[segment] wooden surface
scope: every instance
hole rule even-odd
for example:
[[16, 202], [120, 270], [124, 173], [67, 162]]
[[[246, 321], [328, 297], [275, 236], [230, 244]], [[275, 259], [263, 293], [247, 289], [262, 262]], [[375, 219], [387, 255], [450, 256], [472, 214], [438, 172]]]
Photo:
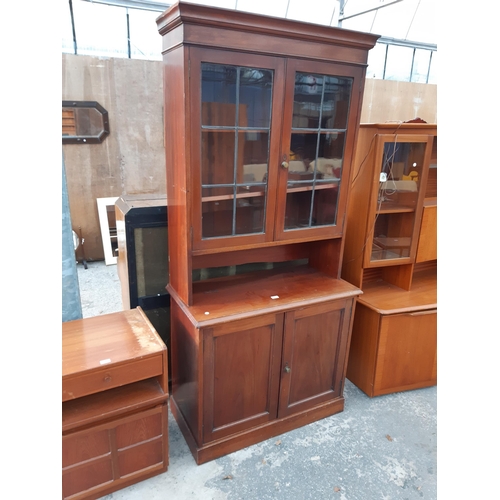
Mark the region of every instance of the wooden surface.
[[430, 268], [414, 274], [411, 290], [407, 291], [386, 282], [379, 282], [375, 281], [367, 283], [363, 290], [363, 294], [359, 297], [358, 302], [376, 311], [380, 314], [395, 314], [422, 310], [433, 309], [437, 307], [437, 277], [435, 268]]
[[[197, 323], [195, 314], [188, 313], [197, 307], [186, 308], [176, 296], [172, 295], [172, 411], [198, 464], [203, 463], [259, 441], [343, 410], [343, 388], [354, 298], [352, 286], [343, 294], [337, 289], [335, 300], [325, 299], [311, 305], [290, 301], [278, 307], [254, 308], [251, 316], [232, 314], [236, 307], [232, 302], [225, 305], [230, 314], [221, 314], [209, 322]], [[247, 290], [250, 297], [254, 291], [243, 282], [231, 290], [235, 296]]]
[[168, 466], [168, 437], [167, 404], [162, 404], [108, 421], [63, 435], [62, 440], [62, 481], [63, 499], [68, 500], [94, 500], [117, 490], [166, 471]]
[[[354, 297], [360, 294], [360, 290], [343, 280], [335, 279], [307, 266], [301, 266], [284, 271], [279, 269], [251, 274], [238, 275], [226, 278], [219, 278], [194, 283], [193, 305], [184, 309], [195, 325], [200, 328], [219, 322], [221, 318], [241, 319], [271, 312], [275, 313], [297, 308], [319, 302], [347, 297]], [[179, 296], [169, 285], [168, 290], [172, 295]]]
[[410, 309], [403, 313], [384, 314], [361, 303], [357, 303], [347, 369], [347, 378], [370, 397], [431, 386], [437, 384], [437, 310], [430, 305], [424, 309]]
[[[166, 141], [170, 146], [166, 161], [169, 208], [169, 248], [171, 276], [167, 289], [171, 296], [172, 411], [198, 464], [342, 410], [347, 351], [349, 347], [353, 304], [361, 290], [339, 278], [345, 214], [368, 52], [374, 45], [378, 36], [224, 9], [181, 3], [174, 5], [156, 20], [163, 42]], [[233, 220], [227, 219], [226, 199], [216, 190], [217, 203], [211, 215], [204, 211], [201, 178], [209, 184], [203, 165], [210, 164], [211, 179], [218, 179], [214, 167], [220, 159], [220, 173], [229, 170], [235, 159], [225, 154], [227, 139], [221, 136], [209, 149], [202, 146], [201, 132], [204, 113], [226, 113], [229, 107], [204, 107], [201, 102], [201, 62], [271, 70], [273, 74], [272, 95], [265, 222], [263, 229], [252, 233], [255, 221], [243, 218], [241, 231], [233, 230]], [[338, 76], [352, 81], [349, 111], [347, 116], [340, 187], [327, 208], [337, 210], [329, 225], [298, 226], [298, 219], [290, 223], [287, 232], [288, 172], [281, 164], [290, 156], [296, 72]], [[283, 262], [289, 258], [308, 258], [309, 266], [283, 268], [192, 283], [192, 269], [264, 262]], [[204, 238], [208, 218], [211, 234], [219, 237]], [[314, 208], [327, 212], [321, 202]], [[232, 229], [219, 232], [219, 224]]]
[[423, 213], [420, 230], [420, 235], [416, 258], [416, 262], [418, 263], [437, 259], [437, 207], [435, 199], [424, 202]]
[[[171, 146], [167, 152], [166, 164], [169, 207], [169, 256], [176, 266], [171, 266], [170, 285], [187, 305], [193, 305], [192, 286], [193, 259], [198, 256], [231, 251], [251, 250], [284, 242], [293, 244], [308, 241], [342, 238], [350, 174], [359, 117], [368, 50], [376, 43], [377, 35], [350, 32], [330, 27], [319, 27], [300, 22], [273, 18], [235, 11], [181, 3], [173, 6], [157, 19], [158, 29], [163, 38], [164, 86], [165, 118], [165, 139]], [[201, 104], [201, 62], [219, 64], [240, 65], [271, 70], [273, 74], [272, 118], [270, 129], [267, 191], [263, 231], [208, 238], [202, 237], [204, 224], [210, 219], [209, 214], [204, 214], [200, 179], [204, 179], [202, 167], [214, 153], [205, 151], [201, 140], [202, 118], [209, 110]], [[335, 205], [336, 219], [334, 224], [284, 230], [288, 171], [280, 167], [282, 156], [289, 156], [296, 72], [335, 75], [353, 80], [343, 153], [342, 180]], [[324, 258], [334, 260], [332, 266], [320, 266], [338, 278], [340, 253], [338, 245], [331, 245], [332, 253]], [[219, 153], [222, 172], [234, 160], [221, 153], [226, 149], [222, 144], [213, 146]], [[213, 217], [215, 226], [229, 224], [221, 210]], [[214, 258], [212, 265], [226, 265], [225, 260]]]
[[415, 267], [411, 288], [407, 291], [381, 280], [373, 280], [365, 283], [362, 296], [358, 299], [354, 320], [347, 372], [347, 378], [371, 397], [394, 392], [437, 385], [437, 285], [436, 262]]
[[[261, 52], [298, 57], [307, 56], [322, 60], [332, 59], [341, 61], [365, 63], [367, 59], [367, 51], [374, 45], [378, 35], [357, 32], [274, 17], [265, 16], [236, 10], [222, 9], [187, 3], [178, 3], [169, 8], [157, 19], [158, 30], [164, 37], [182, 23], [186, 32], [184, 36], [187, 43], [223, 48], [230, 47], [234, 49], [246, 50], [251, 46], [255, 52]], [[163, 50], [170, 50], [170, 46], [164, 43]], [[238, 36], [242, 31], [246, 31], [246, 37]], [[335, 47], [335, 51], [328, 51], [330, 47]]]
[[[166, 351], [165, 345], [141, 309], [135, 309], [78, 320], [63, 323], [62, 342], [62, 371], [63, 401], [72, 399], [155, 376], [166, 376], [163, 372], [166, 363], [164, 359]], [[163, 380], [164, 391], [168, 387]]]
[[[355, 159], [352, 190], [349, 205], [342, 278], [362, 288], [363, 292], [357, 302], [348, 361], [347, 377], [370, 397], [435, 385], [437, 381], [437, 254], [436, 249], [437, 169], [427, 167], [437, 161], [437, 129], [436, 124], [364, 123], [360, 127]], [[408, 214], [413, 216], [415, 221], [411, 237], [411, 250], [406, 258], [371, 262], [371, 243], [377, 214], [388, 210], [379, 210], [377, 197], [379, 186], [381, 148], [384, 140], [403, 142], [428, 142], [417, 204], [401, 216], [401, 229]], [[432, 175], [428, 183], [428, 174], [431, 169]], [[409, 232], [401, 232], [405, 236], [410, 237]]]
[[74, 500], [96, 499], [119, 489], [167, 470], [168, 464], [168, 368], [166, 347], [140, 307], [130, 310], [62, 323], [62, 476], [63, 498]]

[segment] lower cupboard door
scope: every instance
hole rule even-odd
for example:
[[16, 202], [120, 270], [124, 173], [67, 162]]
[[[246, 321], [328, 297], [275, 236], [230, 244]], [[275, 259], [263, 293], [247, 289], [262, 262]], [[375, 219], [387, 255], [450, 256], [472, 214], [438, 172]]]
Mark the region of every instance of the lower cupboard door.
[[203, 341], [203, 441], [206, 443], [265, 423], [276, 418], [283, 325], [283, 314], [268, 314], [263, 316], [229, 322], [202, 330]]
[[281, 382], [278, 417], [282, 417], [307, 410], [342, 396], [346, 355], [349, 337], [349, 332], [353, 299], [349, 298], [306, 307], [286, 313], [285, 320]]
[[378, 349], [376, 361], [374, 388], [374, 394], [379, 395], [397, 391], [406, 390], [435, 385], [437, 381], [437, 309], [403, 314], [386, 315], [381, 318]]

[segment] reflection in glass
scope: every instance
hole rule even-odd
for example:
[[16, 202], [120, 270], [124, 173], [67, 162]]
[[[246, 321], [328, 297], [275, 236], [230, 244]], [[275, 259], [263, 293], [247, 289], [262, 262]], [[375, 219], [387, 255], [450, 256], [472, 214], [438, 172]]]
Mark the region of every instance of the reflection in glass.
[[202, 191], [202, 234], [206, 237], [211, 237], [224, 236], [232, 234], [233, 208], [233, 187], [219, 187], [215, 188], [204, 188]]
[[347, 120], [352, 83], [352, 79], [319, 75], [297, 73], [295, 83], [294, 106], [292, 124], [292, 128], [307, 128], [316, 129], [320, 128], [320, 122], [322, 129], [345, 129], [347, 125]]
[[414, 211], [405, 213], [387, 214], [379, 214], [376, 219], [372, 249], [371, 260], [383, 260], [409, 257], [415, 215]]
[[165, 293], [165, 288], [168, 282], [169, 271], [168, 252], [168, 231], [166, 226], [160, 227], [142, 227], [134, 228], [134, 239], [137, 288], [137, 297], [156, 296]]
[[230, 131], [210, 130], [208, 131], [202, 131], [202, 185], [233, 184], [234, 178], [235, 134]]
[[404, 258], [409, 258], [415, 222], [415, 211], [419, 195], [426, 143], [401, 143], [395, 142], [384, 144], [378, 195], [377, 215], [373, 232], [373, 241], [371, 257], [371, 261]]
[[352, 84], [352, 79], [331, 76], [297, 73], [296, 75], [288, 176], [287, 200], [285, 215], [285, 230], [326, 225], [336, 225], [336, 218], [339, 186], [341, 177]]
[[[201, 179], [203, 195], [203, 211], [202, 238], [208, 238], [260, 233], [264, 231], [264, 219], [268, 170], [273, 72], [268, 70], [207, 63], [202, 63], [202, 170]], [[221, 196], [225, 199], [214, 200], [214, 196]]]
[[381, 171], [381, 179], [378, 199], [380, 206], [380, 211], [406, 207], [414, 209], [417, 203], [425, 151], [425, 143], [396, 143], [385, 143]]

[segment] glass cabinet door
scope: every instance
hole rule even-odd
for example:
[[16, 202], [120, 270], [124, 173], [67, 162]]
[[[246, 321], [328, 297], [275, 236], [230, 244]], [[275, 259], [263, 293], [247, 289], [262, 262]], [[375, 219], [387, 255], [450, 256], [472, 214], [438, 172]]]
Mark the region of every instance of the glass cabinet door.
[[202, 238], [243, 235], [264, 232], [269, 155], [273, 74], [271, 70], [210, 63], [202, 63], [202, 180]]
[[392, 135], [389, 139], [382, 136], [378, 147], [377, 156], [379, 162], [376, 199], [376, 206], [371, 241], [371, 248], [367, 255], [370, 263], [380, 263], [397, 260], [408, 260], [414, 257], [416, 227], [416, 223], [421, 216], [422, 199], [424, 194], [422, 186], [426, 185], [431, 145], [430, 139], [426, 136], [422, 137], [410, 137], [402, 135], [395, 141]]
[[295, 78], [292, 125], [290, 145], [284, 230], [336, 224], [338, 196], [347, 126], [349, 105], [352, 88], [352, 78], [345, 78], [316, 74], [297, 72]]
[[229, 246], [260, 244], [277, 240], [293, 240], [341, 236], [348, 185], [342, 187], [341, 178], [350, 166], [356, 127], [348, 125], [356, 123], [363, 70], [358, 67], [245, 54], [244, 62], [237, 54], [201, 49], [191, 57], [191, 91], [200, 95], [199, 104], [191, 108], [193, 152], [193, 249], [214, 249]]
[[278, 239], [341, 236], [347, 184], [343, 187], [341, 180], [344, 174], [348, 175], [354, 141], [355, 123], [359, 97], [359, 79], [361, 74], [358, 68], [343, 67], [339, 65], [289, 60], [287, 72], [287, 89], [285, 95], [286, 114], [284, 126], [280, 164], [280, 195], [277, 208]]
[[[193, 163], [193, 187], [200, 192], [194, 192], [195, 215], [193, 221], [199, 220], [198, 226], [194, 221], [194, 246], [200, 248], [216, 248], [235, 245], [260, 243], [271, 240], [273, 236], [273, 219], [279, 140], [279, 118], [273, 123], [273, 116], [279, 114], [282, 104], [278, 97], [276, 80], [282, 78], [278, 86], [283, 84], [284, 60], [262, 56], [246, 56], [243, 60], [238, 54], [207, 50], [198, 52], [198, 62], [193, 58], [191, 64], [192, 83], [201, 99], [199, 109], [193, 109], [193, 139], [199, 140], [199, 157], [195, 157]], [[272, 177], [269, 171], [274, 168]]]

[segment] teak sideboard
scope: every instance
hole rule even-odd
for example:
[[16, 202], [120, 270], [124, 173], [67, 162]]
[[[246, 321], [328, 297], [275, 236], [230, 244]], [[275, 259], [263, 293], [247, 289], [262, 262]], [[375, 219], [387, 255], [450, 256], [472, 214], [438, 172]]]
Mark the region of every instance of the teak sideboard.
[[358, 128], [368, 54], [379, 36], [288, 20], [179, 2], [156, 19], [163, 42], [165, 131], [170, 273], [167, 289], [171, 297], [171, 346], [172, 384], [171, 409], [198, 464], [207, 461], [344, 410], [343, 390], [355, 299], [362, 291], [340, 278], [344, 230], [352, 161]]
[[62, 323], [62, 482], [63, 498], [70, 500], [89, 500], [97, 498], [167, 470], [168, 464], [168, 375], [166, 347], [140, 307], [131, 310]]
[[347, 378], [371, 397], [401, 391], [433, 386], [437, 384], [437, 125], [422, 123], [382, 123], [378, 124], [361, 124], [355, 156], [342, 274], [343, 278], [364, 290], [357, 303], [348, 362]]

